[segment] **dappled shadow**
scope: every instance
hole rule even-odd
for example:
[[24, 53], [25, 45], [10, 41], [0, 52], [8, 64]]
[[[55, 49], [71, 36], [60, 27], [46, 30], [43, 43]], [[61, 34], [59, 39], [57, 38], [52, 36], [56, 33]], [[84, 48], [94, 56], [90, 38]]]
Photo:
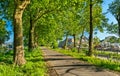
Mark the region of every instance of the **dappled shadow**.
[[43, 47], [41, 47], [41, 50], [45, 50], [43, 51], [49, 50], [47, 48]]
[[28, 57], [40, 57], [41, 56], [42, 57], [44, 55], [38, 55], [32, 56], [34, 55], [29, 55], [25, 54], [26, 59]]
[[[96, 72], [104, 72], [105, 70], [98, 67], [95, 67], [94, 65], [91, 64], [77, 64], [76, 66], [74, 63], [73, 65], [59, 65], [59, 66], [51, 66], [59, 70], [61, 70], [64, 69], [66, 71], [59, 76], [67, 76], [67, 73], [68, 75], [73, 75], [73, 76], [81, 76], [79, 75], [80, 73], [76, 73], [76, 72], [86, 72], [86, 73], [95, 72], [96, 73]], [[75, 72], [75, 71], [77, 71]]]
[[13, 53], [9, 52], [5, 53], [0, 55], [0, 64], [12, 64], [13, 62]]
[[56, 55], [44, 55], [47, 56], [67, 56], [65, 55], [58, 54]]
[[[65, 73], [62, 73], [61, 76], [63, 76], [67, 74], [70, 74], [76, 76], [80, 76], [80, 75], [73, 72], [72, 71], [78, 70], [80, 68], [70, 68], [66, 70]], [[96, 72], [103, 72], [104, 70], [97, 68], [92, 68], [89, 70], [93, 71], [94, 70]], [[87, 69], [88, 69], [88, 68], [87, 67]], [[79, 70], [79, 71], [80, 71], [81, 70]]]
[[[86, 65], [88, 64], [84, 65], [83, 64], [81, 65], [74, 65], [78, 67], [76, 68], [71, 68], [66, 70], [66, 73], [70, 72], [71, 70], [80, 69], [78, 68], [83, 68], [88, 70], [89, 69], [91, 71], [97, 72], [101, 72], [104, 71], [104, 70], [98, 67], [96, 67], [93, 65]], [[65, 65], [64, 67], [66, 67]], [[73, 66], [73, 65], [72, 64], [72, 66]], [[68, 65], [68, 67], [69, 67], [69, 66]]]
[[13, 60], [11, 60], [11, 57], [7, 57], [6, 55], [6, 57], [2, 56], [0, 58], [0, 64], [5, 64], [3, 63], [8, 64], [12, 64], [13, 62]]
[[73, 67], [77, 66], [77, 67], [81, 66], [88, 67], [95, 66], [92, 64], [73, 64], [71, 65], [66, 65], [54, 66], [52, 67], [72, 67], [73, 65]]
[[43, 61], [45, 60], [38, 58], [34, 58], [32, 59], [26, 61], [38, 62]]
[[0, 64], [5, 64], [3, 63], [8, 64], [12, 64], [13, 63], [12, 60], [2, 59], [4, 60], [0, 60]]
[[[96, 73], [96, 72], [104, 72], [105, 70], [101, 69], [102, 68], [96, 67], [94, 65], [90, 65], [90, 64], [78, 64], [78, 65], [60, 65], [60, 66], [53, 66], [54, 68], [56, 68], [60, 70], [60, 69], [62, 70], [62, 69], [65, 69], [65, 72], [60, 75], [63, 76], [65, 75], [66, 76], [67, 74], [74, 75], [74, 76], [81, 76], [79, 75], [80, 73], [76, 73], [76, 72], [86, 72], [86, 73], [95, 72]], [[76, 72], [75, 71], [76, 71]]]
[[[60, 76], [115, 76], [113, 73], [107, 72], [108, 71], [101, 66], [103, 66], [105, 65], [102, 65], [101, 63], [103, 62], [100, 62], [100, 63], [101, 65], [100, 66], [98, 65], [91, 64], [86, 62], [88, 60], [84, 58], [73, 58], [69, 56], [67, 56], [63, 54], [57, 52], [51, 51], [53, 50], [48, 50], [44, 48], [42, 48], [44, 55], [44, 60], [49, 63], [50, 63], [50, 67], [48, 68], [52, 68], [56, 70], [56, 71], [59, 75]], [[108, 64], [105, 64], [106, 67]], [[115, 65], [110, 65], [113, 66]]]
[[55, 61], [62, 60], [77, 60], [74, 58], [46, 58], [43, 60], [48, 61], [54, 61], [57, 60]]
[[[55, 66], [57, 65], [51, 67], [60, 68], [69, 68], [70, 66], [70, 69], [67, 69], [66, 73], [67, 72], [68, 72], [73, 69], [74, 69], [78, 68], [76, 69], [80, 68], [89, 69], [93, 71], [94, 69], [95, 72], [99, 72], [103, 71], [103, 68], [97, 67], [95, 67], [97, 66], [93, 64], [89, 64], [85, 62], [75, 62], [73, 61], [77, 59], [73, 58], [46, 58], [43, 60], [48, 61], [61, 61], [61, 63], [63, 59], [64, 60], [68, 62], [69, 64], [69, 60], [73, 60], [71, 64], [70, 65], [66, 63], [65, 65], [64, 63], [61, 65]], [[71, 67], [72, 67], [72, 68], [71, 69]]]

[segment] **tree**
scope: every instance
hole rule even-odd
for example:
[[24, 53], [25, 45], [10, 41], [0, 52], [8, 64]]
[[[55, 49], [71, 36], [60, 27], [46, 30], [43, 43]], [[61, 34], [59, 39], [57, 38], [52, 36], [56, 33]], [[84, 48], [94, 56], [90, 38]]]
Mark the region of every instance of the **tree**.
[[78, 52], [79, 54], [81, 46], [82, 44], [82, 40], [84, 35], [85, 29], [85, 25], [83, 28], [82, 26], [82, 31], [81, 35], [79, 39], [79, 43]]
[[[84, 16], [83, 10], [84, 12], [84, 8], [85, 4], [84, 6], [85, 1], [81, 1], [79, 0], [74, 3], [76, 4], [72, 3], [74, 4], [68, 8], [63, 14], [64, 14], [63, 25], [64, 29], [63, 27], [65, 35], [69, 36], [73, 36], [74, 40], [74, 44], [73, 47], [76, 47], [76, 38], [81, 32], [82, 27], [80, 27], [84, 24], [82, 23], [86, 21], [84, 21], [84, 17], [83, 14]], [[66, 41], [65, 43], [67, 43]], [[67, 42], [67, 39], [66, 40]]]
[[93, 47], [98, 46], [100, 44], [100, 40], [97, 36], [93, 38]]
[[118, 24], [114, 24], [113, 22], [106, 27], [108, 33], [113, 34], [119, 35], [118, 34], [118, 30], [115, 29], [118, 29]]
[[104, 20], [104, 15], [102, 13], [102, 8], [101, 10], [102, 5], [101, 5], [103, 1], [101, 0], [94, 1], [90, 0], [89, 5], [90, 16], [89, 14], [90, 18], [89, 24], [90, 22], [89, 31], [90, 32], [89, 39], [89, 50], [88, 55], [91, 56], [93, 55], [93, 51], [92, 47], [93, 41], [93, 33], [94, 29], [99, 27], [99, 28], [101, 29], [98, 30], [103, 30], [100, 28], [100, 26], [104, 26], [102, 24], [104, 23], [103, 18]]
[[4, 13], [8, 4], [7, 5], [7, 1], [1, 0], [0, 3], [0, 45], [9, 39], [9, 31], [7, 31], [6, 26], [6, 22], [4, 16], [5, 18], [5, 14]]
[[40, 18], [37, 24], [35, 30], [37, 31], [35, 32], [36, 34], [35, 38], [37, 36], [38, 37], [37, 41], [39, 41], [39, 45], [43, 45], [50, 46], [54, 47], [54, 44], [56, 44], [58, 40], [62, 39], [63, 34], [62, 31], [61, 26], [59, 22], [59, 16], [56, 15], [59, 15], [54, 13], [51, 13], [44, 15], [44, 19], [42, 16], [41, 20]]
[[17, 65], [22, 65], [26, 63], [26, 61], [24, 57], [24, 53], [23, 42], [23, 33], [22, 28], [23, 30], [22, 25], [22, 16], [25, 9], [30, 2], [30, 0], [14, 0], [15, 4], [14, 15], [13, 13], [14, 17], [14, 64]]
[[116, 19], [118, 23], [118, 34], [120, 37], [120, 0], [114, 0], [110, 5], [109, 3], [109, 7], [108, 11], [111, 12]]
[[5, 22], [6, 21], [0, 20], [0, 45], [5, 42], [5, 41], [9, 39], [9, 33], [6, 29]]
[[92, 17], [93, 19], [92, 14], [92, 7], [93, 3], [92, 5], [92, 0], [90, 0], [90, 27], [89, 25], [90, 29], [89, 42], [89, 50], [88, 55], [91, 56], [92, 56], [93, 53], [92, 48], [92, 43], [93, 31], [93, 24], [92, 21], [93, 21]]
[[[34, 42], [35, 38], [34, 39], [35, 36], [35, 31], [38, 31], [36, 30], [35, 29], [37, 24], [40, 19], [45, 15], [55, 11], [58, 11], [61, 7], [66, 5], [66, 1], [68, 0], [61, 1], [59, 0], [51, 0], [53, 1], [47, 0], [38, 1], [40, 0], [33, 0], [35, 1], [31, 1], [31, 3], [28, 8], [27, 14], [28, 15], [24, 17], [28, 18], [29, 17], [30, 22], [29, 20], [30, 25], [29, 30], [29, 51], [33, 51], [31, 50], [34, 49], [35, 41]], [[63, 2], [65, 1], [65, 3]]]

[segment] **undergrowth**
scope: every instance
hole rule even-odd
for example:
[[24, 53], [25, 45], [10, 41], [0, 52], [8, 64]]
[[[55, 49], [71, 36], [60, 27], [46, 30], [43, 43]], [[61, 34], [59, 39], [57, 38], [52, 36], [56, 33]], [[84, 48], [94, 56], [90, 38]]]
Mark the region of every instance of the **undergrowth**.
[[25, 57], [27, 61], [27, 63], [25, 65], [21, 66], [14, 66], [13, 63], [12, 59], [13, 57], [13, 51], [11, 51], [5, 54], [4, 55], [0, 54], [0, 76], [47, 76], [47, 69], [44, 61], [43, 58], [42, 54], [39, 48], [36, 48], [38, 49], [35, 49], [31, 52], [27, 52], [29, 51], [25, 50]]

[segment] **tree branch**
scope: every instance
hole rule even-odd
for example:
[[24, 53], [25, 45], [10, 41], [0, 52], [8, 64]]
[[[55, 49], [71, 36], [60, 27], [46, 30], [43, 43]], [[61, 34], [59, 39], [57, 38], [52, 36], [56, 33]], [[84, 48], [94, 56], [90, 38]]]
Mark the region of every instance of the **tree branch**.
[[36, 18], [34, 21], [35, 22], [39, 19], [44, 15], [54, 11], [56, 11], [56, 9], [52, 9], [54, 10], [47, 10], [43, 13], [37, 17]]

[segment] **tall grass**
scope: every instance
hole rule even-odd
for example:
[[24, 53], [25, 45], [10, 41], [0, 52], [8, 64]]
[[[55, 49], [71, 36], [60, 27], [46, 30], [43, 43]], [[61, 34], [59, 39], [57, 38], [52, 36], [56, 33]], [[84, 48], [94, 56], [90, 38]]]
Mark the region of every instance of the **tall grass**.
[[39, 48], [36, 49], [35, 49], [31, 52], [27, 52], [29, 51], [25, 50], [25, 57], [27, 61], [27, 63], [25, 65], [21, 66], [15, 66], [11, 63], [14, 63], [12, 61], [13, 51], [11, 51], [5, 54], [0, 56], [0, 76], [47, 76], [47, 69], [44, 61], [43, 58], [42, 54]]

